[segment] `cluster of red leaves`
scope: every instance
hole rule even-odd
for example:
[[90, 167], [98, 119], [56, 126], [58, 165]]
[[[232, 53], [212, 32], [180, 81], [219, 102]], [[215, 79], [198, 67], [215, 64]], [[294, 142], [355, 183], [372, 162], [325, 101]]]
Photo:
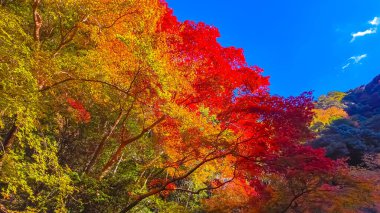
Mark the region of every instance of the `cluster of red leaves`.
[[235, 95], [235, 91], [238, 87], [242, 92], [251, 93], [266, 93], [268, 84], [268, 78], [261, 75], [262, 69], [256, 66], [252, 67], [247, 65], [242, 49], [238, 49], [233, 47], [223, 47], [218, 43], [217, 39], [220, 35], [218, 29], [201, 22], [197, 23], [191, 21], [179, 22], [173, 14], [172, 10], [167, 8], [166, 14], [162, 17], [158, 27], [160, 33], [170, 34], [167, 45], [172, 46], [173, 63], [177, 63], [178, 67], [188, 67], [195, 68], [197, 77], [192, 85], [195, 91], [190, 97], [184, 96], [183, 99], [179, 98], [177, 103], [182, 103], [194, 110], [201, 104], [209, 108], [214, 113], [219, 113], [231, 105]]
[[222, 185], [222, 183], [219, 179], [215, 179], [213, 180], [212, 180], [210, 184], [212, 188], [214, 188], [218, 187]]
[[67, 103], [76, 111], [76, 115], [77, 119], [81, 122], [86, 123], [90, 122], [91, 118], [91, 115], [86, 109], [81, 102], [78, 101], [71, 98], [67, 98]]
[[[149, 182], [148, 187], [148, 188], [152, 189], [156, 188], [160, 188], [161, 187], [165, 184], [166, 184], [166, 180], [162, 179], [153, 179]], [[163, 197], [168, 197], [172, 191], [176, 189], [176, 185], [174, 183], [170, 183], [166, 185], [164, 190], [161, 191], [160, 194]]]
[[163, 180], [161, 179], [153, 179], [149, 182], [148, 187], [149, 188], [157, 188], [162, 186], [163, 182]]
[[[306, 142], [315, 137], [308, 127], [313, 117], [313, 106], [311, 93], [306, 93], [298, 97], [283, 98], [281, 97], [273, 97], [267, 98], [263, 105], [259, 106], [245, 103], [245, 107], [236, 110], [235, 116], [242, 116], [240, 114], [244, 111], [248, 114], [236, 124], [239, 129], [246, 129], [245, 134], [249, 137], [257, 137], [241, 146], [239, 152], [239, 175], [250, 183], [249, 186], [255, 189], [260, 197], [270, 197], [267, 185], [260, 180], [256, 178], [260, 173], [265, 172], [278, 175], [286, 179], [296, 179], [302, 177], [308, 182], [311, 176], [316, 176], [333, 175], [339, 166], [337, 162], [325, 157], [325, 150], [321, 149], [315, 149], [300, 142]], [[258, 116], [259, 120], [259, 125], [255, 123], [253, 119]], [[236, 101], [245, 101], [243, 97]]]
[[166, 188], [168, 190], [172, 190], [176, 189], [176, 185], [173, 183], [171, 183], [167, 185]]

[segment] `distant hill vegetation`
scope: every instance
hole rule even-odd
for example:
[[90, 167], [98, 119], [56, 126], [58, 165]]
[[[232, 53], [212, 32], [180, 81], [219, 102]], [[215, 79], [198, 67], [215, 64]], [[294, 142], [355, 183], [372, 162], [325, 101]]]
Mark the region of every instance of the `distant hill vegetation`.
[[313, 147], [322, 147], [326, 148], [327, 156], [336, 159], [345, 157], [349, 157], [349, 163], [352, 165], [359, 165], [363, 163], [364, 156], [380, 153], [380, 74], [369, 83], [347, 92], [331, 92], [326, 95], [321, 96], [316, 103], [316, 107], [315, 111], [316, 115], [311, 128], [318, 134], [317, 139], [312, 142]]

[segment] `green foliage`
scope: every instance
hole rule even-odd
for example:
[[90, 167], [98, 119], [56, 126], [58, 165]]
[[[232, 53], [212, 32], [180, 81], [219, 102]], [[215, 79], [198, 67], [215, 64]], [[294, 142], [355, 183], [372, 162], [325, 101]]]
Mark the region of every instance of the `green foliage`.
[[65, 211], [65, 200], [67, 196], [73, 193], [74, 189], [71, 185], [71, 180], [69, 176], [70, 170], [67, 168], [63, 168], [58, 164], [56, 144], [47, 138], [42, 138], [28, 130], [25, 125], [17, 134], [19, 146], [5, 156], [1, 173], [1, 182], [6, 183], [2, 191], [3, 196], [7, 197], [11, 197], [15, 194], [21, 194], [25, 196], [28, 203], [28, 208], [45, 211], [43, 210], [54, 209], [59, 212]]
[[[33, 42], [31, 38], [20, 23], [23, 23], [23, 19], [1, 7], [0, 12], [0, 89], [1, 96], [0, 103], [1, 116], [0, 119], [0, 129], [6, 132], [10, 129], [9, 127], [13, 125], [17, 126], [17, 130], [14, 134], [15, 141], [13, 145], [13, 149], [6, 153], [2, 149], [1, 158], [1, 173], [0, 171], [1, 192], [3, 197], [12, 200], [9, 205], [13, 208], [17, 209], [27, 204], [29, 210], [39, 210], [43, 211], [55, 209], [60, 212], [65, 211], [65, 200], [67, 196], [73, 193], [74, 189], [71, 185], [71, 180], [68, 175], [71, 171], [67, 168], [63, 167], [58, 163], [57, 146], [55, 139], [47, 135], [41, 131], [38, 118], [41, 114], [41, 103], [44, 98], [38, 91], [38, 86], [35, 74], [32, 69], [34, 59], [32, 50]], [[6, 134], [0, 136], [4, 138]]]
[[0, 122], [0, 127], [4, 127], [3, 119], [14, 117], [16, 114], [20, 114], [19, 116], [36, 102], [37, 98], [36, 92], [37, 88], [36, 80], [30, 70], [32, 58], [32, 53], [29, 47], [31, 44], [31, 38], [23, 29], [20, 23], [22, 23], [22, 19], [1, 7], [0, 10], [0, 18], [1, 16], [0, 25], [0, 91], [1, 95], [0, 104], [1, 115]]
[[333, 106], [343, 109], [347, 107], [346, 106], [343, 102], [344, 97], [347, 95], [346, 93], [337, 91], [332, 91], [334, 92], [330, 92], [326, 95], [321, 95], [318, 99], [317, 104], [316, 102], [316, 107], [320, 109], [325, 109], [329, 108]]

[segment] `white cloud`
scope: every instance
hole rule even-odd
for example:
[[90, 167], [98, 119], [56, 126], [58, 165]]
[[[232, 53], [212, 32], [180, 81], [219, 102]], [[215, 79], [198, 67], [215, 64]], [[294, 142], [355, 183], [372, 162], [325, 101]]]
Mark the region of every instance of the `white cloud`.
[[354, 40], [358, 37], [360, 37], [371, 34], [375, 34], [377, 32], [377, 28], [370, 28], [370, 29], [360, 32], [350, 34], [352, 35], [352, 38], [350, 42], [356, 41]]
[[378, 17], [374, 17], [374, 19], [368, 22], [372, 25], [377, 26], [380, 24], [380, 18]]
[[357, 64], [363, 59], [367, 57], [367, 54], [363, 54], [358, 56], [353, 56], [348, 59], [348, 61], [352, 60], [351, 61], [353, 62], [349, 62], [347, 64], [342, 67], [342, 70], [344, 70], [349, 67], [349, 66], [353, 64]]
[[354, 60], [354, 62], [352, 63], [357, 64], [358, 63], [363, 59], [367, 57], [367, 54], [363, 54], [359, 56], [353, 56], [348, 59], [350, 60]]
[[342, 67], [343, 70], [347, 68], [352, 64], [350, 63], [348, 63]]

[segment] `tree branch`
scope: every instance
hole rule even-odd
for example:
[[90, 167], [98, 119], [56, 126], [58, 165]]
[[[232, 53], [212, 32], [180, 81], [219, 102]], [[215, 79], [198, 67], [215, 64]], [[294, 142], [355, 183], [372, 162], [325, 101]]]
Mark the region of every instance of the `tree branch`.
[[137, 135], [121, 143], [116, 151], [111, 157], [108, 161], [104, 166], [98, 178], [100, 180], [106, 175], [107, 175], [110, 170], [110, 169], [116, 162], [119, 158], [122, 153], [123, 149], [129, 144], [139, 139], [147, 132], [151, 129], [153, 128], [167, 118], [166, 117], [165, 115], [161, 117], [149, 126], [145, 128]]
[[198, 194], [202, 192], [203, 191], [215, 190], [220, 188], [228, 183], [232, 182], [236, 177], [236, 167], [234, 170], [234, 174], [232, 178], [219, 184], [218, 186], [212, 187], [208, 187], [202, 188], [196, 191], [192, 191], [187, 189], [178, 188], [174, 189], [168, 189], [166, 190], [179, 191], [186, 192], [192, 194]]
[[96, 83], [103, 84], [115, 89], [116, 90], [125, 94], [128, 96], [129, 96], [129, 90], [125, 90], [125, 89], [119, 87], [119, 86], [103, 81], [94, 79], [76, 78], [67, 78], [67, 79], [57, 82], [49, 86], [46, 86], [37, 91], [42, 92], [44, 92], [62, 84], [72, 81], [79, 81]]
[[40, 2], [40, 0], [34, 0], [32, 6], [33, 15], [34, 25], [34, 37], [35, 41], [40, 42], [40, 30], [42, 26], [42, 18], [40, 14], [38, 13], [38, 9]]
[[119, 123], [121, 119], [124, 115], [123, 109], [121, 109], [119, 114], [114, 123], [110, 129], [110, 130], [106, 132], [103, 136], [94, 153], [92, 157], [84, 171], [84, 173], [88, 174], [91, 171], [97, 160], [103, 151], [104, 149], [104, 147], [108, 139], [112, 134]]
[[183, 175], [180, 176], [172, 179], [163, 184], [162, 186], [158, 188], [146, 193], [139, 196], [131, 203], [120, 211], [120, 213], [124, 213], [127, 212], [137, 205], [140, 202], [146, 198], [161, 192], [161, 191], [166, 190], [166, 187], [170, 184], [175, 182], [186, 178], [189, 176], [199, 168], [206, 163], [226, 156], [230, 154], [233, 151], [231, 150], [227, 152], [210, 158], [208, 158], [211, 154], [210, 152], [204, 159], [204, 160], [199, 163]]

